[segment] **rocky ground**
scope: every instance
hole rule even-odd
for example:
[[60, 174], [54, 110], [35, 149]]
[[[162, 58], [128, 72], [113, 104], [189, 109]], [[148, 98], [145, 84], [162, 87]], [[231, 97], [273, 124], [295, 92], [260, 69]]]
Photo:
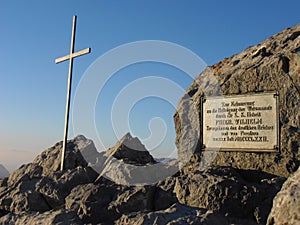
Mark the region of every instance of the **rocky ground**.
[[[245, 225], [266, 224], [271, 225], [300, 224], [300, 150], [300, 116], [299, 107], [300, 83], [299, 79], [300, 69], [300, 24], [271, 37], [259, 45], [251, 47], [242, 52], [206, 69], [194, 82], [180, 102], [175, 117], [179, 163], [175, 160], [165, 163], [158, 163], [137, 138], [127, 134], [113, 147], [102, 153], [97, 152], [93, 142], [80, 135], [68, 142], [65, 157], [65, 169], [60, 171], [60, 157], [62, 141], [38, 155], [33, 162], [22, 166], [8, 177], [0, 180], [0, 224], [124, 224], [145, 225], [151, 224], [160, 225], [187, 224], [224, 225], [228, 224]], [[203, 93], [207, 95], [224, 94], [238, 94], [262, 91], [275, 91], [279, 93], [281, 146], [279, 152], [262, 154], [239, 152], [220, 152], [209, 162], [209, 154], [201, 151], [199, 111], [200, 98]], [[203, 157], [207, 163], [203, 166]]]
[[[123, 155], [118, 159], [133, 163], [131, 159], [133, 151], [124, 144], [130, 136], [117, 143], [117, 148], [104, 154], [97, 152], [92, 141], [80, 135], [69, 142], [66, 154], [66, 167], [63, 172], [59, 171], [61, 142], [41, 153], [32, 163], [24, 165], [0, 182], [0, 224], [121, 224], [240, 224], [266, 224], [270, 212], [269, 224], [274, 224], [273, 221], [278, 221], [278, 212], [284, 207], [289, 207], [289, 202], [294, 200], [296, 207], [299, 200], [299, 179], [297, 174], [289, 179], [280, 193], [275, 199], [276, 207], [272, 208], [273, 199], [280, 190], [285, 178], [280, 177], [262, 172], [236, 169], [231, 167], [211, 166], [201, 172], [195, 167], [196, 155], [191, 160], [184, 169], [152, 185], [129, 186], [115, 183], [104, 176], [94, 171], [92, 163], [88, 164], [82, 153], [93, 158], [94, 162], [106, 160], [103, 156], [109, 157], [108, 153]], [[143, 156], [136, 158], [134, 163], [139, 165], [156, 164], [149, 152], [145, 151]], [[283, 200], [293, 190], [294, 198]], [[293, 209], [290, 213], [296, 212], [297, 208]]]

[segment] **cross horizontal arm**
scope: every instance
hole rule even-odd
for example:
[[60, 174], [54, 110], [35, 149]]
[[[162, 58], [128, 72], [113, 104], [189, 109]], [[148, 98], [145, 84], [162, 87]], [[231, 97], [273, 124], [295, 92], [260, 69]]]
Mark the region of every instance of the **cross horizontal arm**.
[[57, 64], [64, 61], [69, 60], [71, 58], [75, 58], [82, 55], [87, 54], [91, 52], [91, 48], [86, 48], [86, 49], [73, 53], [71, 56], [69, 55], [64, 56], [56, 59], [55, 62]]

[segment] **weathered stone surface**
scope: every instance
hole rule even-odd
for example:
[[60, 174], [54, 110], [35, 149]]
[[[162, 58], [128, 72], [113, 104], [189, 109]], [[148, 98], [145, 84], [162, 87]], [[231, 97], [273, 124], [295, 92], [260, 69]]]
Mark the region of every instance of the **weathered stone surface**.
[[135, 187], [132, 187], [119, 194], [115, 200], [110, 203], [110, 208], [114, 209], [114, 210], [122, 215], [123, 214], [127, 214], [131, 212], [144, 211], [153, 210], [154, 208], [155, 187], [151, 186], [143, 186], [137, 187], [139, 186]]
[[269, 225], [296, 224], [300, 224], [300, 169], [298, 169], [293, 175], [289, 177], [283, 185], [281, 190], [275, 197], [273, 203], [273, 207], [269, 216], [267, 224]]
[[153, 185], [162, 180], [174, 174], [179, 170], [177, 162], [172, 161], [172, 162], [141, 165], [138, 166], [130, 164], [125, 163], [122, 159], [118, 160], [114, 158], [108, 158], [105, 163], [104, 168], [98, 178], [103, 177], [109, 179], [118, 184], [130, 186], [133, 185]]
[[8, 175], [10, 175], [8, 170], [1, 164], [0, 165], [0, 179], [4, 179], [5, 178], [10, 176]]
[[123, 215], [119, 220], [114, 223], [120, 225], [147, 225], [151, 224], [160, 225], [173, 225], [177, 224], [186, 225], [224, 225], [229, 224], [225, 218], [225, 217], [213, 212], [202, 209], [185, 206], [178, 204], [173, 204], [170, 208], [163, 210], [145, 213], [135, 213], [127, 215]]
[[[2, 216], [10, 212], [18, 214], [25, 212], [43, 212], [64, 207], [64, 199], [71, 191], [75, 187], [79, 185], [93, 182], [98, 177], [98, 173], [88, 166], [80, 151], [91, 152], [93, 151], [93, 143], [82, 136], [79, 136], [69, 142], [69, 148], [66, 160], [70, 160], [67, 164], [67, 169], [63, 171], [57, 171], [59, 162], [55, 157], [59, 154], [60, 150], [57, 146], [60, 144], [58, 144], [42, 153], [31, 163], [22, 166], [11, 174], [8, 178], [2, 181], [0, 189], [0, 212]], [[57, 164], [57, 168], [54, 168], [56, 163]], [[49, 151], [53, 148], [53, 152]]]
[[11, 186], [8, 186], [4, 191], [0, 193], [0, 211], [5, 211], [10, 212], [19, 213], [23, 211], [29, 212], [30, 211], [35, 211], [44, 212], [51, 209], [50, 208], [47, 203], [41, 194], [35, 190], [35, 186], [38, 181], [38, 178], [31, 178], [25, 174], [18, 182]]
[[54, 209], [58, 208], [63, 207], [66, 198], [74, 187], [84, 184], [91, 183], [97, 178], [98, 174], [94, 170], [89, 167], [84, 168], [78, 167], [72, 170], [68, 170], [61, 174], [61, 172], [54, 173], [51, 177], [47, 176], [43, 177], [36, 185], [36, 190], [41, 193], [49, 206]]
[[71, 191], [70, 195], [66, 197], [66, 203], [65, 205], [66, 209], [75, 212], [82, 221], [86, 223], [90, 223], [111, 222], [116, 219], [121, 215], [116, 210], [109, 207], [110, 202], [117, 198], [118, 194], [120, 194], [123, 188], [107, 180], [102, 180], [102, 182], [98, 184], [91, 184], [93, 183], [78, 186]]
[[108, 157], [113, 157], [117, 159], [122, 159], [124, 163], [136, 165], [138, 166], [139, 165], [154, 164], [155, 162], [154, 158], [151, 156], [149, 152], [145, 147], [140, 141], [138, 138], [133, 138], [130, 133], [127, 133], [115, 146], [107, 150], [105, 155]]
[[[43, 169], [43, 175], [46, 175], [52, 173], [56, 171], [59, 171], [60, 167], [61, 160], [61, 156], [62, 142], [58, 142], [52, 147], [46, 150], [36, 157], [33, 163], [40, 165]], [[80, 153], [80, 149], [78, 147], [78, 142], [83, 139], [82, 136], [78, 136], [72, 140], [68, 141], [65, 156], [65, 161], [64, 168], [67, 169], [73, 169], [77, 167], [77, 166], [81, 166], [86, 167], [87, 163], [84, 159]]]
[[176, 179], [173, 178], [177, 176], [175, 174], [174, 177], [169, 177], [162, 181], [157, 184], [156, 186], [154, 199], [155, 199], [153, 206], [153, 207], [155, 211], [169, 208], [172, 205], [179, 202], [174, 191], [174, 188], [176, 183]]
[[[72, 170], [68, 170], [63, 173], [59, 172], [53, 173], [52, 176], [34, 177], [29, 174], [24, 175], [14, 183], [7, 186], [0, 194], [0, 210], [10, 211], [16, 213], [34, 211], [43, 212], [51, 209], [63, 207], [65, 197], [69, 194], [72, 189], [78, 185], [93, 182], [97, 178], [98, 174], [88, 167], [86, 168], [79, 167]], [[31, 166], [37, 164], [28, 164], [30, 169]], [[35, 167], [39, 168], [41, 167], [37, 166]]]
[[[73, 139], [68, 141], [66, 150], [65, 157], [64, 169], [73, 169], [79, 166], [86, 167], [89, 163], [93, 164], [97, 158], [98, 153], [92, 141], [87, 139], [84, 136], [80, 135]], [[33, 163], [38, 165], [43, 168], [43, 175], [53, 173], [51, 172], [59, 171], [60, 167], [61, 160], [61, 156], [62, 142], [58, 142], [52, 147], [46, 150], [36, 157]]]
[[83, 224], [78, 218], [74, 212], [68, 212], [64, 210], [58, 210], [56, 211], [50, 211], [42, 213], [26, 213], [16, 214], [10, 213], [2, 217], [0, 217], [0, 224], [11, 225], [21, 225], [28, 224], [32, 225], [49, 224], [71, 225], [79, 225]]
[[[155, 210], [159, 210], [167, 208], [178, 201], [175, 196], [169, 197], [162, 194], [169, 194], [160, 188], [153, 186], [149, 186], [129, 187], [117, 185], [109, 180], [102, 179], [98, 184], [90, 184], [82, 185], [75, 187], [66, 199], [66, 208], [67, 210], [76, 212], [79, 218], [86, 223], [111, 223], [125, 214], [129, 214], [133, 212], [143, 212]], [[174, 190], [168, 190], [172, 192]]]
[[23, 165], [18, 169], [11, 174], [8, 179], [8, 185], [13, 185], [15, 184], [25, 176], [29, 178], [30, 179], [37, 178], [41, 178], [42, 174], [43, 168], [37, 164], [33, 163], [28, 163], [30, 164]]
[[109, 179], [118, 184], [130, 186], [131, 185], [151, 185], [156, 183], [174, 174], [179, 170], [177, 161], [173, 160], [163, 163], [156, 162], [152, 156], [138, 138], [134, 138], [128, 133], [113, 147], [106, 152], [104, 156], [105, 161], [102, 166], [102, 171], [98, 171], [100, 172], [99, 178], [102, 177]]
[[272, 206], [272, 199], [280, 189], [284, 179], [276, 176], [257, 171], [236, 170], [230, 167], [211, 167], [204, 171], [197, 171], [176, 177], [176, 182], [174, 190], [179, 201], [182, 204], [194, 207], [204, 208], [227, 215], [229, 217], [251, 220], [260, 224], [265, 224], [268, 215]]
[[[300, 25], [287, 29], [255, 46], [247, 48], [241, 53], [225, 59], [218, 63], [208, 68], [197, 77], [180, 102], [177, 111], [174, 116], [177, 137], [176, 142], [180, 159], [190, 158], [192, 153], [202, 154], [202, 160], [207, 164], [211, 164], [225, 166], [231, 166], [242, 169], [261, 170], [269, 173], [287, 177], [297, 169], [300, 163], [300, 104], [299, 100], [300, 88], [300, 81], [299, 77], [300, 69]], [[200, 126], [201, 122], [200, 99], [202, 95], [210, 96], [252, 93], [270, 91], [278, 92], [279, 96], [280, 143], [280, 152], [263, 154], [239, 152], [219, 152], [215, 156], [210, 152], [201, 152], [201, 131]], [[196, 108], [197, 114], [189, 112]], [[194, 147], [198, 137], [198, 144], [194, 150]]]
[[[0, 221], [9, 224], [37, 224], [42, 220], [50, 223], [75, 224], [192, 224], [225, 224], [229, 223], [239, 225], [264, 223], [271, 207], [272, 198], [280, 188], [284, 179], [258, 171], [237, 170], [230, 167], [213, 167], [204, 171], [199, 171], [199, 155], [193, 155], [190, 161], [178, 172], [177, 162], [171, 161], [169, 167], [175, 167], [172, 176], [165, 176], [164, 169], [168, 167], [159, 163], [151, 163], [141, 166], [124, 163], [122, 158], [114, 159], [122, 165], [126, 165], [125, 170], [129, 166], [146, 168], [142, 172], [135, 175], [136, 171], [129, 171], [126, 176], [138, 175], [138, 177], [150, 177], [155, 175], [162, 180], [151, 185], [133, 186], [128, 186], [117, 184], [98, 174], [84, 161], [69, 164], [71, 168], [61, 172], [48, 168], [49, 162], [55, 162], [48, 155], [33, 163], [23, 165], [7, 179], [3, 180], [0, 189]], [[71, 160], [76, 159], [84, 160], [76, 149], [84, 149], [84, 146], [73, 148]], [[106, 162], [102, 167], [111, 170], [112, 174], [119, 176], [117, 167]], [[97, 160], [88, 164], [97, 166]], [[96, 152], [87, 150], [100, 157]], [[75, 146], [79, 146], [71, 142]], [[90, 144], [86, 146], [94, 146]], [[77, 165], [85, 165], [73, 167]]]

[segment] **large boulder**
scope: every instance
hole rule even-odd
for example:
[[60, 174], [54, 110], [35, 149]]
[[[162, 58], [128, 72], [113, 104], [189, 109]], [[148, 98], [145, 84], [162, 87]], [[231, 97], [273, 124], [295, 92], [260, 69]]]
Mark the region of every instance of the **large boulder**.
[[33, 211], [45, 212], [51, 209], [43, 197], [39, 192], [35, 190], [35, 186], [39, 179], [37, 178], [31, 178], [26, 174], [19, 180], [13, 185], [6, 187], [0, 194], [0, 211], [4, 214], [9, 212], [20, 213], [24, 211], [28, 212]]
[[98, 156], [97, 152], [92, 141], [89, 140], [82, 136], [78, 136], [72, 140], [68, 141], [68, 146], [66, 154], [65, 170], [60, 171], [60, 154], [62, 146], [60, 142], [53, 147], [44, 151], [31, 163], [22, 166], [11, 174], [9, 177], [1, 181], [0, 190], [0, 215], [2, 216], [10, 213], [20, 214], [23, 212], [29, 213], [40, 212], [42, 213], [54, 209], [64, 208], [65, 200], [73, 188], [79, 185], [94, 182], [98, 176], [98, 175], [88, 164], [81, 152], [82, 152], [91, 158], [91, 155]]
[[51, 208], [55, 209], [64, 207], [65, 202], [65, 198], [70, 194], [71, 190], [79, 185], [91, 183], [96, 179], [98, 175], [92, 168], [88, 167], [84, 168], [78, 167], [72, 170], [68, 170], [62, 173], [60, 171], [55, 173], [51, 176], [45, 176], [39, 180], [36, 184], [35, 188], [43, 197]]
[[[75, 187], [79, 185], [93, 182], [97, 178], [98, 174], [90, 168], [78, 167], [72, 170], [66, 170], [63, 172], [58, 171], [51, 174], [51, 176], [41, 176], [42, 169], [39, 169], [40, 173], [35, 176], [26, 173], [14, 183], [10, 182], [0, 194], [0, 211], [5, 212], [9, 212], [20, 213], [24, 211], [29, 212], [44, 212], [53, 209], [57, 209], [63, 207], [65, 202], [65, 198], [71, 191]], [[39, 168], [36, 164], [28, 164], [27, 168], [30, 168], [34, 165]], [[21, 167], [26, 169], [26, 166]]]
[[126, 215], [135, 212], [142, 212], [155, 211], [165, 209], [178, 202], [176, 196], [172, 193], [174, 189], [166, 187], [168, 186], [162, 183], [156, 186], [139, 186], [131, 187], [118, 185], [102, 177], [97, 183], [93, 183], [76, 186], [66, 198], [66, 202], [65, 206], [66, 210], [75, 212], [84, 223], [113, 223], [113, 221], [119, 219], [122, 215]]
[[159, 225], [173, 225], [177, 224], [186, 225], [225, 225], [229, 224], [225, 218], [225, 217], [219, 214], [209, 211], [202, 209], [185, 206], [177, 203], [173, 205], [168, 209], [151, 212], [140, 213], [134, 213], [126, 215], [123, 215], [120, 219], [115, 222], [115, 224], [120, 225], [148, 225], [152, 224]]
[[0, 165], [0, 179], [3, 179], [9, 176], [10, 175], [8, 170], [1, 164]]
[[237, 170], [230, 167], [225, 167], [213, 166], [204, 171], [197, 171], [177, 176], [174, 191], [180, 203], [188, 206], [208, 209], [226, 215], [229, 219], [234, 218], [249, 220], [261, 224], [265, 224], [272, 205], [272, 201], [277, 192], [279, 191], [284, 180], [283, 178], [257, 171], [243, 170]]
[[[79, 166], [86, 167], [89, 163], [94, 164], [99, 154], [96, 149], [93, 142], [81, 135], [80, 135], [69, 141], [68, 140], [65, 154], [64, 167], [65, 170], [69, 169], [73, 169]], [[33, 164], [37, 164], [43, 168], [43, 175], [47, 175], [53, 172], [60, 170], [61, 158], [61, 154], [63, 142], [62, 141], [57, 143], [52, 147], [44, 151], [34, 159]]]
[[[203, 160], [206, 164], [210, 164], [224, 166], [230, 166], [241, 169], [260, 170], [280, 176], [287, 177], [297, 169], [300, 163], [300, 110], [299, 112], [300, 104], [299, 98], [300, 88], [299, 70], [300, 66], [300, 25], [287, 29], [255, 46], [247, 48], [241, 53], [225, 59], [218, 63], [207, 68], [197, 77], [191, 86], [187, 89], [186, 93], [178, 105], [178, 109], [174, 116], [176, 132], [176, 141], [179, 159], [185, 162], [189, 160], [193, 154], [201, 154]], [[280, 148], [278, 152], [272, 153], [228, 152], [219, 152], [217, 153], [201, 150], [202, 142], [201, 138], [202, 134], [201, 124], [202, 120], [200, 102], [202, 96], [212, 96], [253, 93], [266, 91], [278, 92], [279, 98], [279, 110]]]
[[42, 213], [24, 213], [18, 214], [10, 213], [2, 217], [0, 217], [0, 224], [11, 225], [21, 225], [28, 224], [32, 225], [49, 224], [71, 225], [79, 225], [83, 224], [79, 219], [74, 212], [69, 212], [65, 210], [61, 209], [62, 210], [55, 210], [49, 211]]
[[269, 225], [296, 224], [300, 224], [300, 168], [293, 175], [289, 177], [287, 181], [283, 184], [282, 188], [279, 193], [275, 197], [273, 203], [273, 207], [269, 216], [267, 224]]
[[65, 206], [66, 210], [72, 211], [76, 213], [81, 220], [85, 223], [90, 223], [111, 222], [121, 216], [120, 215], [119, 212], [115, 210], [116, 209], [108, 206], [112, 201], [116, 199], [119, 194], [122, 193], [125, 187], [119, 186], [108, 180], [102, 179], [97, 185], [92, 183], [78, 186], [74, 188], [66, 198], [66, 202]]

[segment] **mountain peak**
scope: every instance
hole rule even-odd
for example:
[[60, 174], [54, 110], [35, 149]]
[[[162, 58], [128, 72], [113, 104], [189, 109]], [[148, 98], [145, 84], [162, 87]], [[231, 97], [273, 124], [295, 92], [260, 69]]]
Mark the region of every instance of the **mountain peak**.
[[137, 165], [142, 165], [150, 163], [151, 164], [155, 163], [155, 160], [146, 148], [137, 137], [132, 137], [131, 133], [127, 133], [119, 140], [115, 146], [107, 150], [106, 155], [107, 157], [112, 156], [119, 160], [122, 160], [127, 163]]

